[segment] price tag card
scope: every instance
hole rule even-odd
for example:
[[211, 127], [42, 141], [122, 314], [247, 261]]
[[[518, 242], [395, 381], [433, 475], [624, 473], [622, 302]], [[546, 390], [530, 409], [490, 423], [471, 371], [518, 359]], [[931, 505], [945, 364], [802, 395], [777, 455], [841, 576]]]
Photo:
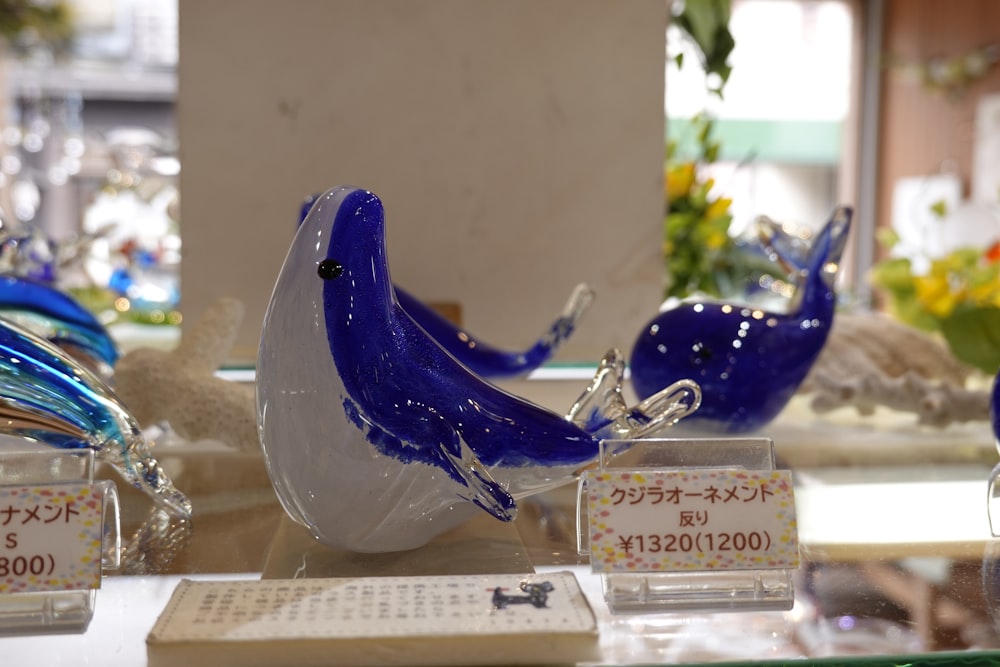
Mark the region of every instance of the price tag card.
[[104, 490], [96, 485], [80, 484], [0, 486], [0, 594], [99, 588], [102, 563]]
[[605, 470], [588, 472], [586, 489], [589, 518], [591, 564], [594, 572], [613, 573], [648, 573], [704, 570], [795, 569], [799, 561], [794, 494], [790, 470], [706, 469], [692, 468], [667, 471], [639, 471]]

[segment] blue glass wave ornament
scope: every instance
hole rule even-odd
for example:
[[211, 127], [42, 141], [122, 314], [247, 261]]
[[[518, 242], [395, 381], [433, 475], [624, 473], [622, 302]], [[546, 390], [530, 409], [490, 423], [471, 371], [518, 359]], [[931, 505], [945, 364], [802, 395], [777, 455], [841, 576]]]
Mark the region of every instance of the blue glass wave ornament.
[[[503, 349], [483, 340], [468, 330], [456, 325], [398, 285], [393, 286], [399, 304], [424, 330], [457, 359], [479, 376], [491, 379], [507, 379], [523, 376], [540, 367], [552, 358], [557, 350], [571, 335], [594, 299], [594, 290], [582, 282], [576, 286], [559, 315], [542, 336], [530, 347], [524, 350]], [[300, 209], [300, 225], [318, 199], [319, 195], [312, 195], [303, 200]]]
[[62, 449], [90, 448], [94, 450], [98, 459], [109, 463], [132, 485], [145, 493], [158, 505], [175, 516], [186, 518], [191, 514], [191, 502], [176, 489], [168, 476], [150, 452], [149, 445], [135, 420], [102, 379], [54, 345], [12, 322], [0, 318], [0, 432]]
[[119, 355], [118, 347], [103, 324], [88, 310], [70, 295], [49, 284], [30, 278], [11, 275], [0, 275], [0, 316], [10, 320], [58, 346], [104, 377], [109, 377]]
[[808, 373], [825, 344], [832, 325], [836, 304], [834, 282], [850, 227], [852, 210], [840, 206], [814, 238], [796, 293], [786, 313], [770, 312], [754, 307], [704, 301], [685, 301], [656, 315], [640, 332], [631, 351], [630, 364], [632, 386], [639, 398], [649, 396], [680, 378], [696, 380], [703, 393], [703, 402], [697, 414], [685, 421], [684, 427], [711, 432], [739, 433], [753, 431], [769, 423], [785, 406]]
[[390, 552], [416, 548], [475, 515], [479, 507], [503, 522], [514, 519], [517, 499], [570, 481], [597, 458], [601, 438], [637, 437], [661, 430], [697, 409], [700, 394], [696, 384], [685, 379], [630, 409], [620, 393], [625, 358], [617, 351], [608, 352], [591, 384], [565, 418], [504, 391], [470, 371], [443, 348], [400, 306], [387, 267], [382, 203], [371, 192], [345, 187], [332, 189], [320, 197], [297, 232], [277, 280], [263, 324], [257, 366], [257, 415], [262, 448], [274, 488], [287, 513], [326, 545], [358, 552]]

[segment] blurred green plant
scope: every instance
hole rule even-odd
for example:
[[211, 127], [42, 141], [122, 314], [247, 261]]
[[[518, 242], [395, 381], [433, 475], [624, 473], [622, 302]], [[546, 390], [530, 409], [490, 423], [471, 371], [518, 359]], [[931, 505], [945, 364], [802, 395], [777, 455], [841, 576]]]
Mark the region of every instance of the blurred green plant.
[[51, 47], [56, 51], [68, 46], [73, 34], [72, 12], [65, 2], [52, 1], [12, 0], [0, 0], [0, 36], [14, 48], [23, 47], [29, 48], [43, 44]]
[[177, 309], [141, 308], [134, 308], [128, 298], [124, 297], [107, 287], [91, 286], [67, 288], [67, 292], [85, 307], [92, 312], [106, 325], [129, 323], [149, 325], [180, 325], [183, 315]]
[[[899, 320], [922, 330], [940, 333], [954, 356], [961, 361], [992, 376], [1000, 367], [1000, 242], [987, 248], [963, 247], [931, 260], [926, 273], [914, 273], [912, 261], [904, 257], [890, 257], [875, 264], [870, 275], [870, 282], [885, 294], [887, 310]], [[880, 235], [879, 241], [890, 250], [900, 239], [893, 230], [885, 230]]]
[[[674, 12], [671, 20], [691, 38], [698, 50], [702, 67], [708, 77], [708, 89], [721, 98], [723, 89], [731, 73], [728, 57], [736, 44], [728, 28], [731, 12], [731, 0], [676, 0], [673, 5]], [[679, 67], [683, 65], [683, 52], [675, 56], [675, 61]]]
[[664, 252], [666, 271], [665, 298], [683, 298], [695, 293], [716, 297], [728, 296], [741, 291], [750, 274], [751, 268], [748, 256], [740, 250], [730, 232], [733, 217], [730, 211], [732, 200], [717, 194], [714, 180], [704, 174], [704, 167], [716, 161], [721, 145], [711, 137], [715, 121], [703, 112], [691, 120], [696, 133], [697, 154], [691, 159], [677, 159], [677, 141], [669, 141], [666, 149], [665, 190], [666, 199]]
[[[743, 282], [746, 276], [738, 276], [741, 262], [729, 230], [733, 218], [730, 211], [731, 199], [717, 195], [714, 180], [704, 175], [705, 168], [718, 160], [721, 145], [712, 136], [715, 120], [706, 112], [701, 112], [690, 121], [695, 137], [695, 155], [685, 158], [680, 156], [677, 140], [667, 140], [664, 175], [666, 202], [664, 252], [666, 268], [665, 298], [682, 298], [695, 293], [718, 297], [732, 292], [734, 285]], [[693, 43], [699, 55], [709, 91], [720, 97], [731, 73], [728, 58], [735, 44], [728, 27], [731, 13], [730, 0], [676, 0], [672, 6], [672, 21]], [[683, 51], [673, 58], [678, 67], [683, 67]]]

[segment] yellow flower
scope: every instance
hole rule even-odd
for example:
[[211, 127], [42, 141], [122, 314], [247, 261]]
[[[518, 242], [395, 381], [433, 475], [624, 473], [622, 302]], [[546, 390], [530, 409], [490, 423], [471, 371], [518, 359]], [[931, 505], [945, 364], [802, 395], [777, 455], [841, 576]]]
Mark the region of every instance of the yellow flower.
[[969, 297], [972, 302], [978, 305], [986, 305], [995, 304], [1000, 297], [1000, 292], [998, 292], [998, 286], [996, 282], [986, 282], [976, 285], [970, 286], [969, 293]]
[[718, 198], [710, 203], [706, 208], [704, 216], [706, 220], [714, 220], [727, 214], [732, 201], [730, 198]]
[[706, 246], [711, 250], [716, 250], [721, 248], [725, 243], [727, 239], [726, 232], [717, 229], [713, 229], [709, 234], [705, 240]]
[[917, 298], [931, 314], [943, 318], [948, 316], [954, 309], [957, 304], [965, 298], [961, 292], [953, 292], [946, 275], [933, 272], [925, 276], [914, 276], [914, 285]]
[[665, 188], [668, 201], [674, 201], [688, 195], [694, 182], [695, 176], [695, 167], [694, 163], [687, 162], [669, 166], [665, 173]]

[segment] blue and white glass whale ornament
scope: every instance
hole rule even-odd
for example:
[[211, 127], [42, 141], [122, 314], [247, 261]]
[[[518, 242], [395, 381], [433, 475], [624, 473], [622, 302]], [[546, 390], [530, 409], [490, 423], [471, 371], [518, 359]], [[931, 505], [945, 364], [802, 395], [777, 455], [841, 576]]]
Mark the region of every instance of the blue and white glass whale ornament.
[[[594, 299], [594, 290], [582, 282], [576, 286], [560, 313], [545, 332], [529, 347], [523, 350], [505, 349], [489, 343], [463, 327], [457, 326], [418, 298], [398, 285], [393, 285], [398, 303], [409, 316], [413, 319], [444, 348], [478, 376], [493, 380], [506, 379], [524, 376], [550, 360], [558, 349], [571, 335]], [[304, 200], [300, 208], [300, 225], [320, 195], [312, 195]]]
[[515, 518], [517, 499], [571, 481], [597, 458], [600, 439], [638, 437], [657, 432], [696, 410], [701, 396], [695, 383], [683, 379], [630, 409], [620, 394], [625, 358], [615, 350], [608, 353], [591, 384], [565, 418], [500, 389], [469, 370], [434, 340], [400, 305], [387, 266], [383, 205], [372, 192], [341, 186], [322, 194], [297, 232], [277, 280], [263, 325], [257, 365], [257, 414], [261, 442], [274, 489], [288, 514], [326, 545], [358, 552], [391, 552], [417, 548], [483, 510], [504, 522]]
[[684, 427], [708, 432], [741, 433], [760, 429], [780, 413], [807, 375], [826, 342], [834, 317], [836, 302], [834, 283], [849, 231], [852, 214], [851, 208], [838, 207], [815, 237], [802, 269], [802, 276], [787, 312], [771, 312], [751, 306], [707, 301], [685, 301], [656, 315], [639, 333], [630, 356], [631, 382], [639, 398], [649, 396], [679, 379], [690, 378], [700, 385], [703, 395], [702, 407], [684, 423]]
[[186, 518], [191, 515], [191, 504], [187, 497], [175, 488], [169, 477], [151, 453], [149, 445], [136, 421], [103, 380], [61, 349], [13, 322], [0, 317], [0, 432], [49, 446], [65, 449], [93, 449], [98, 459], [113, 466], [128, 483], [146, 494], [160, 507], [177, 517]]
[[118, 346], [104, 325], [76, 299], [51, 284], [27, 277], [12, 275], [0, 275], [0, 316], [16, 323], [63, 349], [90, 368], [98, 372], [104, 377], [109, 377], [119, 356]]

